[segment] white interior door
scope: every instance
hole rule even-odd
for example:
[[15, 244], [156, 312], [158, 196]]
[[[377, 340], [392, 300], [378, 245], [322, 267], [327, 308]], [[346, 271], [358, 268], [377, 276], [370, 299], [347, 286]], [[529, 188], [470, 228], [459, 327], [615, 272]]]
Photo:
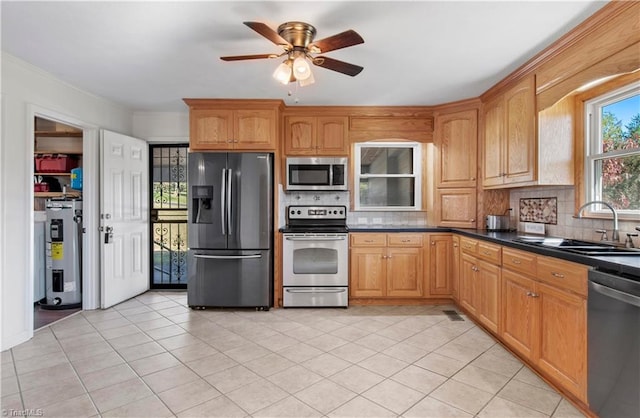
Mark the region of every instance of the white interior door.
[[149, 261], [148, 180], [148, 155], [147, 144], [143, 140], [103, 130], [101, 134], [101, 177], [100, 200], [101, 260], [101, 308], [106, 308], [135, 296], [149, 289]]

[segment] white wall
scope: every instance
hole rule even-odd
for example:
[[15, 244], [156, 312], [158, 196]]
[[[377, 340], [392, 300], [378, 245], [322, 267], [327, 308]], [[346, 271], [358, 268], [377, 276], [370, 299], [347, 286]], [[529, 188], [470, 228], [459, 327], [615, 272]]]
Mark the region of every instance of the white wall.
[[[21, 60], [2, 52], [1, 73], [2, 119], [0, 151], [0, 248], [0, 300], [2, 304], [1, 350], [5, 350], [30, 338], [32, 334], [32, 304], [30, 268], [32, 249], [31, 239], [33, 216], [32, 177], [33, 145], [31, 116], [34, 109], [80, 122], [87, 127], [103, 128], [130, 135], [132, 131], [132, 112], [125, 107], [80, 90]], [[94, 144], [89, 144], [92, 149], [97, 149]]]
[[139, 138], [144, 139], [151, 143], [189, 143], [189, 118], [188, 109], [185, 104], [185, 112], [136, 112], [133, 116], [133, 136]]

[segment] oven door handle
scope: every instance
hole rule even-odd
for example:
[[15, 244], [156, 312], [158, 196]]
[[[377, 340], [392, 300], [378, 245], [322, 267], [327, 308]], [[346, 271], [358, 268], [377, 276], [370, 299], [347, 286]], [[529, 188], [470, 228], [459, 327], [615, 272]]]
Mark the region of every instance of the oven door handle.
[[593, 290], [604, 295], [615, 299], [625, 303], [640, 307], [640, 297], [635, 296], [631, 294], [617, 290], [611, 288], [591, 281], [590, 284]]
[[284, 239], [288, 240], [293, 241], [343, 241], [347, 238], [345, 237], [287, 237]]
[[260, 258], [263, 256], [260, 254], [251, 255], [237, 256], [228, 256], [206, 255], [200, 255], [196, 254], [193, 258], [210, 259], [251, 259]]
[[346, 289], [314, 289], [286, 289], [285, 291], [288, 293], [342, 293], [346, 292]]

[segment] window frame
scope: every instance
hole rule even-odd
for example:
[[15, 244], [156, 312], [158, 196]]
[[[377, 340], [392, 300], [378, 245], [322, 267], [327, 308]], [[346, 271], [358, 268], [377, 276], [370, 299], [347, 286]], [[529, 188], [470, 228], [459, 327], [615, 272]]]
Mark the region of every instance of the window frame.
[[[354, 211], [418, 211], [422, 210], [422, 144], [418, 142], [371, 141], [373, 142], [360, 142], [354, 144], [353, 197], [354, 207]], [[361, 178], [414, 178], [414, 205], [410, 206], [362, 206], [360, 202], [360, 182]], [[362, 174], [361, 161], [361, 148], [412, 148], [413, 174]]]
[[[600, 152], [600, 147], [602, 143], [602, 108], [606, 106], [633, 96], [640, 94], [640, 81], [627, 82], [623, 85], [614, 85], [607, 90], [593, 89], [598, 93], [590, 94], [583, 102], [584, 136], [583, 151], [581, 156], [583, 160], [583, 172], [584, 178], [582, 192], [582, 198], [576, 203], [583, 204], [590, 201], [601, 200], [601, 187], [595, 182], [596, 162], [610, 158], [640, 155], [640, 149], [618, 150], [606, 152]], [[584, 209], [587, 216], [598, 218], [611, 216], [610, 210], [603, 205], [593, 205]], [[640, 219], [640, 210], [623, 210], [617, 209], [620, 218], [633, 220]], [[601, 179], [601, 175], [597, 178]]]

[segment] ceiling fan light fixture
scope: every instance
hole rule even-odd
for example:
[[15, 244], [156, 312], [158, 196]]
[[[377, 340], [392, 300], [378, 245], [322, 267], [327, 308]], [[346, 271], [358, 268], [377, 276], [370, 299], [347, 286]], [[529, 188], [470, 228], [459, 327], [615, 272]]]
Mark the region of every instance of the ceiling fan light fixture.
[[273, 78], [274, 78], [279, 82], [283, 84], [288, 84], [291, 77], [292, 71], [290, 61], [286, 60], [277, 67], [273, 74]]
[[300, 81], [308, 79], [311, 75], [311, 69], [309, 63], [304, 55], [299, 55], [293, 62], [293, 72], [296, 79]]
[[303, 80], [298, 80], [298, 82], [301, 88], [302, 87], [307, 86], [312, 84], [315, 83], [315, 80], [312, 72], [310, 70], [309, 75], [310, 76]]

